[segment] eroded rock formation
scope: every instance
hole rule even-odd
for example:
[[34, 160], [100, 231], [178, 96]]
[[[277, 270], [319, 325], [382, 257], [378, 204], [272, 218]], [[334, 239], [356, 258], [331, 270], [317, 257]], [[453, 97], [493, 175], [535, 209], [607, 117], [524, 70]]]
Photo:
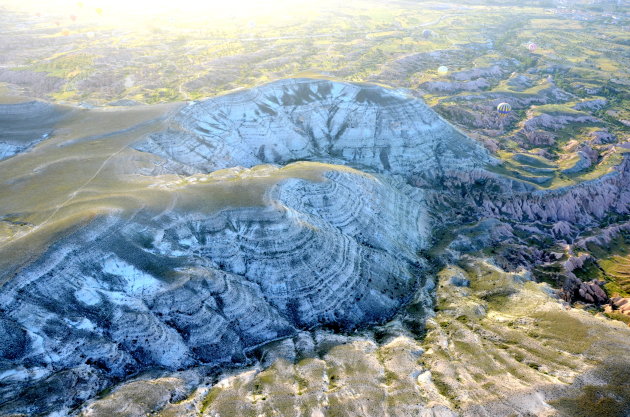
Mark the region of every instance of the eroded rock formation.
[[158, 155], [181, 164], [180, 172], [189, 173], [201, 171], [205, 172], [239, 165], [249, 167], [264, 163], [281, 164], [296, 160], [317, 160], [397, 174], [426, 173], [438, 174], [452, 165], [462, 169], [488, 164], [493, 160], [486, 151], [442, 119], [423, 102], [400, 91], [366, 85], [302, 79], [280, 81], [250, 90], [231, 94], [211, 100], [192, 104], [174, 117], [169, 130], [152, 135], [136, 145], [137, 149]]
[[[312, 359], [325, 376], [314, 378], [331, 391], [368, 377], [402, 389], [406, 399], [391, 409], [411, 411], [407, 397], [422, 392], [440, 404], [432, 409], [416, 402], [412, 411], [452, 415], [453, 403], [477, 409], [465, 396], [448, 401], [442, 388], [462, 386], [450, 362], [473, 356], [464, 349], [449, 354], [449, 340], [434, 322], [430, 340], [437, 348], [427, 356], [432, 371], [415, 366], [423, 353], [417, 340], [433, 307], [434, 271], [442, 263], [449, 263], [449, 298], [439, 306], [450, 321], [479, 321], [488, 331], [457, 324], [451, 337], [459, 344], [488, 339], [494, 355], [502, 355], [495, 336], [511, 331], [487, 323], [488, 311], [520, 312], [495, 301], [523, 302], [526, 292], [555, 313], [563, 308], [550, 288], [526, 289], [533, 276], [527, 268], [563, 266], [549, 273], [559, 285], [566, 281], [571, 297], [597, 305], [608, 301], [598, 281], [581, 280], [571, 273], [583, 258], [568, 255], [546, 242], [577, 240], [586, 229], [627, 219], [630, 209], [630, 158], [599, 179], [553, 190], [538, 190], [534, 185], [497, 174], [497, 162], [483, 147], [450, 125], [419, 100], [401, 91], [366, 85], [300, 79], [283, 81], [190, 105], [169, 116], [167, 128], [137, 139], [133, 147], [116, 149], [125, 182], [144, 181], [132, 208], [96, 198], [78, 201], [75, 209], [89, 211], [89, 220], [18, 268], [0, 289], [0, 382], [0, 413], [68, 413], [115, 382], [143, 372], [158, 372], [151, 409], [132, 406], [130, 413], [152, 412], [186, 396], [196, 386], [225, 368]], [[352, 351], [363, 349], [356, 359], [377, 372], [335, 373], [331, 367], [345, 362], [326, 352], [341, 344]], [[536, 349], [518, 369], [530, 379], [523, 385], [512, 378], [511, 386], [525, 389], [547, 378], [533, 368], [545, 360]], [[472, 261], [465, 271], [454, 264], [491, 248], [495, 260]], [[418, 352], [378, 359], [382, 340], [393, 349]], [[105, 401], [85, 410], [85, 415], [104, 415], [116, 402]], [[553, 366], [545, 361], [542, 374], [551, 369], [555, 378], [566, 377], [570, 365]], [[122, 397], [144, 385], [132, 382], [113, 394]], [[542, 402], [526, 403], [524, 411], [534, 413], [547, 408]], [[343, 334], [358, 330], [372, 333], [362, 341]], [[294, 167], [293, 174], [274, 177], [284, 164]], [[366, 389], [382, 396], [393, 394], [381, 386]], [[526, 357], [511, 347], [509, 363]], [[471, 382], [479, 369], [469, 368], [462, 376]], [[252, 399], [262, 401], [262, 390], [253, 387]], [[207, 410], [223, 410], [224, 398]], [[484, 396], [490, 390], [467, 388]], [[399, 346], [389, 339], [403, 335]], [[191, 402], [196, 414], [205, 410]], [[251, 181], [240, 184], [245, 172]], [[495, 369], [484, 362], [483, 371]]]
[[[390, 317], [409, 301], [415, 287], [423, 284], [424, 262], [416, 253], [427, 246], [431, 231], [424, 207], [394, 187], [362, 173], [331, 170], [319, 181], [288, 179], [268, 191], [266, 206], [228, 209], [214, 214], [174, 211], [161, 216], [137, 215], [133, 221], [115, 217], [104, 219], [57, 243], [45, 256], [0, 289], [2, 339], [2, 408], [5, 412], [40, 413], [52, 407], [68, 409], [94, 395], [112, 380], [155, 367], [177, 370], [195, 365], [248, 364], [250, 352], [259, 345], [319, 326], [348, 330]], [[31, 387], [59, 383], [60, 375], [66, 375], [65, 397], [54, 398]]]

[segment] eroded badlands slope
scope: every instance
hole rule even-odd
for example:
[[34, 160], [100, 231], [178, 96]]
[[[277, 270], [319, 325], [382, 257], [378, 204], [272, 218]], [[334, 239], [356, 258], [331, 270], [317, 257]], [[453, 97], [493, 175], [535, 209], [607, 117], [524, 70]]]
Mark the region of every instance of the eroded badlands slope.
[[137, 145], [137, 149], [159, 155], [170, 161], [181, 164], [176, 170], [183, 173], [204, 172], [241, 165], [248, 167], [263, 163], [285, 163], [296, 160], [313, 160], [346, 164], [379, 172], [383, 171], [408, 176], [414, 173], [441, 175], [444, 169], [466, 169], [490, 162], [487, 152], [441, 118], [423, 102], [400, 91], [364, 84], [357, 84], [307, 79], [290, 79], [275, 82], [260, 87], [189, 105], [175, 117], [167, 130], [150, 136], [147, 140]]
[[[562, 406], [550, 402], [581, 394], [579, 377], [611, 364], [606, 362], [630, 350], [623, 336], [628, 330], [580, 312], [568, 311], [547, 284], [534, 284], [532, 270], [542, 267], [561, 268], [554, 283], [567, 276], [578, 293], [584, 283], [569, 273], [577, 258], [569, 242], [580, 236], [599, 236], [601, 227], [628, 221], [628, 159], [601, 179], [553, 191], [537, 191], [534, 186], [495, 174], [497, 162], [483, 147], [448, 124], [421, 101], [400, 91], [374, 86], [295, 78], [161, 112], [140, 110], [85, 111], [78, 120], [90, 120], [90, 129], [77, 136], [54, 135], [28, 152], [2, 162], [5, 174], [0, 195], [2, 223], [12, 226], [1, 236], [0, 249], [12, 263], [1, 272], [0, 414], [145, 415], [156, 411], [168, 415], [444, 415], [555, 415], [562, 415]], [[576, 349], [561, 323], [579, 327], [582, 339], [615, 331], [614, 346], [600, 344]], [[44, 242], [21, 259], [18, 248], [35, 241]], [[425, 324], [433, 314], [436, 280], [441, 284], [437, 299], [438, 316]], [[80, 175], [68, 175], [68, 167], [81, 168]]]
[[131, 221], [110, 216], [55, 244], [41, 260], [32, 264], [1, 289], [2, 325], [5, 329], [2, 352], [5, 367], [3, 397], [18, 401], [5, 407], [26, 411], [33, 405], [47, 400], [36, 395], [15, 398], [18, 388], [43, 378], [45, 386], [67, 385], [63, 400], [85, 400], [107, 386], [107, 381], [156, 366], [174, 370], [201, 364], [209, 365], [247, 363], [249, 351], [261, 344], [318, 326], [331, 325], [347, 330], [391, 317], [422, 281], [423, 262], [415, 252], [427, 246], [428, 228], [426, 213], [422, 206], [377, 179], [355, 172], [340, 172], [331, 167], [321, 182], [290, 179], [268, 190], [268, 200], [264, 207], [232, 208], [213, 214], [176, 207], [164, 215], [139, 214]]
[[[2, 288], [0, 295], [4, 328], [2, 410], [31, 413], [75, 407], [115, 381], [152, 368], [180, 369], [198, 365], [216, 366], [251, 363], [250, 352], [262, 344], [323, 325], [346, 331], [392, 317], [425, 282], [426, 262], [418, 253], [429, 248], [432, 227], [422, 192], [394, 178], [380, 177], [333, 165], [301, 164], [294, 168], [302, 174], [277, 180], [278, 168], [233, 169], [181, 179], [171, 176], [156, 177], [149, 195], [137, 195], [141, 208], [118, 209], [54, 243], [34, 262], [21, 268]], [[444, 167], [455, 170], [483, 164], [491, 160], [484, 150], [439, 118], [420, 101], [377, 87], [304, 80], [292, 80], [190, 106], [173, 116], [170, 129], [154, 134], [139, 146], [169, 159], [161, 160], [129, 150], [135, 160], [152, 161], [154, 173], [175, 166], [181, 172], [209, 172], [221, 168], [305, 159], [346, 163], [372, 171], [427, 172]], [[284, 102], [264, 112], [254, 96], [277, 97]], [[304, 132], [286, 122], [293, 117], [297, 121], [308, 118]], [[208, 118], [222, 118], [222, 127], [214, 131]], [[92, 208], [108, 204], [97, 195], [90, 200]], [[146, 164], [136, 163], [127, 168], [147, 172]], [[90, 138], [73, 140], [63, 146], [77, 146]], [[64, 385], [63, 395], [47, 393]], [[227, 199], [219, 210], [211, 208], [221, 199]], [[154, 201], [172, 200], [164, 207]], [[217, 194], [217, 183], [225, 189]]]

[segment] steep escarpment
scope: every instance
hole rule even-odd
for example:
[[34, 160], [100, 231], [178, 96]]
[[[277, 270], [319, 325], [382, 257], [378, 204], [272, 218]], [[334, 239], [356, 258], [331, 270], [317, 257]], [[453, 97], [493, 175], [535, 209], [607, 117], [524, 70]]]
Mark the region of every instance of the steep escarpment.
[[536, 192], [529, 196], [516, 198], [493, 207], [489, 201], [486, 206], [487, 210], [504, 213], [511, 218], [521, 220], [539, 220], [543, 222], [550, 222], [565, 221], [585, 225], [598, 221], [609, 215], [627, 215], [630, 211], [630, 190], [628, 186], [630, 179], [630, 158], [626, 157], [621, 164], [610, 173], [596, 180], [587, 182], [560, 190]]
[[[13, 331], [3, 333], [1, 411], [34, 414], [56, 409], [69, 410], [115, 381], [146, 369], [159, 368], [174, 370], [198, 365], [227, 366], [250, 363], [250, 352], [259, 345], [322, 325], [348, 330], [391, 317], [423, 282], [424, 261], [415, 254], [427, 246], [430, 230], [424, 207], [396, 188], [362, 173], [330, 170], [323, 181], [288, 179], [269, 190], [265, 206], [228, 209], [215, 213], [173, 210], [163, 215], [139, 213], [131, 220], [117, 216], [105, 217], [54, 245], [44, 256], [2, 287], [0, 295], [2, 327]], [[48, 393], [48, 387], [65, 384], [63, 397]]]
[[[432, 205], [439, 207], [448, 206], [456, 206], [461, 220], [483, 217], [492, 217], [510, 221], [543, 226], [565, 222], [578, 229], [596, 225], [605, 218], [612, 217], [622, 218], [630, 213], [630, 190], [628, 186], [630, 179], [630, 158], [623, 157], [621, 164], [611, 169], [610, 172], [598, 178], [578, 184], [551, 190], [539, 189], [529, 184], [509, 179], [486, 170], [454, 171], [440, 183], [443, 189], [454, 191], [445, 193], [431, 193]], [[421, 177], [414, 177], [411, 183], [421, 186], [427, 186], [426, 180]]]

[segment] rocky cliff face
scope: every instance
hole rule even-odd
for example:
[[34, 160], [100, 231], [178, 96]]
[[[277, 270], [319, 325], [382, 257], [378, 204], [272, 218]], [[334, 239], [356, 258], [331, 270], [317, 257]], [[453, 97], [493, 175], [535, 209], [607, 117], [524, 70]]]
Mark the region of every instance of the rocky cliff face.
[[[595, 225], [604, 218], [611, 216], [623, 217], [630, 213], [630, 190], [628, 186], [630, 179], [630, 158], [624, 157], [622, 163], [600, 178], [575, 185], [551, 190], [537, 190], [531, 185], [507, 179], [486, 170], [452, 171], [441, 184], [446, 190], [459, 190], [459, 195], [451, 193], [431, 193], [431, 198], [436, 200], [432, 205], [458, 206], [460, 213], [465, 213], [469, 218], [492, 217], [510, 221], [524, 222], [541, 226], [558, 224], [567, 222], [578, 229], [582, 229]], [[420, 187], [427, 183], [422, 178], [416, 177], [411, 181]]]
[[496, 202], [488, 201], [484, 204], [486, 209], [492, 213], [501, 213], [508, 217], [516, 220], [550, 222], [566, 221], [583, 227], [596, 222], [609, 215], [627, 215], [630, 211], [630, 190], [627, 185], [630, 178], [630, 158], [626, 157], [621, 165], [610, 173], [596, 180], [557, 190], [545, 191], [540, 191], [527, 195], [522, 195]]

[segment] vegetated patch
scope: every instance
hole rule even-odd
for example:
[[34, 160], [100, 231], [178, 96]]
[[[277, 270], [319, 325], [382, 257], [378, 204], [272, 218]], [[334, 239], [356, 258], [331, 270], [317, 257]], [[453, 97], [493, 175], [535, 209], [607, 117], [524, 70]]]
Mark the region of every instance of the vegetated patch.
[[587, 385], [582, 388], [580, 394], [574, 397], [564, 397], [550, 402], [550, 404], [558, 409], [565, 415], [575, 417], [627, 417], [630, 412], [630, 379], [628, 379], [628, 371], [630, 364], [626, 359], [616, 359], [602, 365], [594, 372], [595, 376], [607, 382], [602, 385]]
[[610, 241], [606, 246], [589, 243], [586, 247], [592, 255], [597, 258], [598, 271], [595, 277], [602, 278], [606, 280], [605, 288], [609, 296], [613, 296], [618, 295], [624, 297], [630, 297], [630, 233], [626, 232], [622, 233]]

